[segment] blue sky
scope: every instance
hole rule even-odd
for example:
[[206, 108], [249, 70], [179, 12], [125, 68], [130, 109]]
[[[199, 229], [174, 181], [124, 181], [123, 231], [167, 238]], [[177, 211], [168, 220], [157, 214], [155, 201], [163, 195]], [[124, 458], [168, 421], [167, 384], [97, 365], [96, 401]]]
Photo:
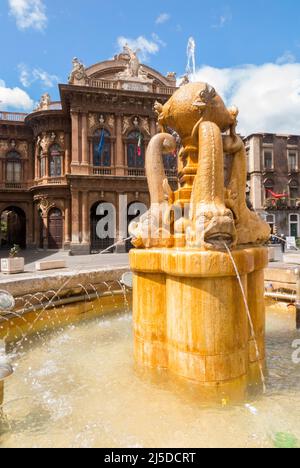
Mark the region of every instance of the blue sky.
[[[269, 121], [269, 113], [263, 118], [261, 130], [285, 131], [300, 132], [300, 30], [300, 2], [296, 0], [209, 0], [188, 0], [184, 2], [165, 0], [146, 2], [134, 0], [20, 0], [0, 0], [0, 36], [2, 56], [0, 72], [0, 105], [2, 109], [29, 110], [32, 103], [37, 101], [43, 92], [48, 91], [54, 100], [58, 98], [57, 82], [66, 82], [74, 55], [79, 57], [87, 66], [113, 56], [119, 50], [120, 38], [126, 38], [133, 44], [142, 45], [142, 59], [161, 72], [176, 71], [179, 75], [184, 73], [187, 61], [186, 52], [188, 38], [193, 35], [197, 45], [196, 54], [197, 72], [194, 79], [210, 79], [213, 85], [218, 84], [230, 104], [238, 97], [241, 110], [246, 110], [247, 87], [259, 85], [270, 96], [270, 82], [280, 82], [280, 86], [271, 89], [273, 94], [290, 90], [290, 104], [295, 106], [287, 124], [280, 109], [276, 110], [277, 119]], [[251, 131], [255, 121], [255, 114], [263, 109], [255, 109], [249, 123], [242, 122], [246, 131]], [[250, 91], [249, 99], [261, 99], [262, 95], [253, 96]]]

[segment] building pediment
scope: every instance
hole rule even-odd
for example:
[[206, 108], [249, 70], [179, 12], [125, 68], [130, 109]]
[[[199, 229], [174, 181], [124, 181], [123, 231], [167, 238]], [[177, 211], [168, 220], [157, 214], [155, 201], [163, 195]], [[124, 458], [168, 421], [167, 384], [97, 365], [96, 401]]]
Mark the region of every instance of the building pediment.
[[115, 56], [114, 59], [98, 63], [90, 67], [86, 68], [76, 59], [73, 60], [73, 69], [69, 79], [69, 83], [88, 86], [96, 86], [100, 83], [113, 82], [118, 89], [122, 89], [130, 91], [149, 91], [153, 90], [153, 86], [161, 88], [176, 88], [176, 73], [170, 73], [166, 76], [146, 65], [140, 63], [139, 59], [136, 52], [132, 51], [129, 47], [125, 46], [123, 53]]

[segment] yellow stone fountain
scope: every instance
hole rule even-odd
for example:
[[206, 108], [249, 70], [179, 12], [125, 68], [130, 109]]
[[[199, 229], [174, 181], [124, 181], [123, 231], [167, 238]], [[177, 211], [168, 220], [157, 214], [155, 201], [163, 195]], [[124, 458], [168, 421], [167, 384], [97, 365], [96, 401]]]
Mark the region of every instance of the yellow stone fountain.
[[[146, 156], [146, 169], [152, 204], [148, 212], [129, 226], [135, 248], [130, 255], [131, 268], [134, 273], [133, 302], [135, 356], [137, 363], [145, 367], [168, 369], [171, 373], [200, 385], [202, 396], [226, 401], [245, 397], [248, 386], [260, 382], [265, 359], [264, 269], [268, 260], [267, 249], [263, 247], [270, 235], [270, 227], [246, 206], [246, 151], [242, 140], [236, 133], [238, 109], [227, 109], [221, 98], [212, 87], [203, 82], [183, 85], [165, 105], [157, 103], [156, 109], [162, 132], [151, 139]], [[174, 152], [177, 142], [168, 132], [169, 127], [181, 137], [182, 147], [179, 153], [179, 188], [175, 193], [171, 190], [164, 171], [163, 154]], [[229, 181], [225, 187], [224, 168], [224, 154], [232, 156]], [[248, 304], [246, 308], [245, 294]]]

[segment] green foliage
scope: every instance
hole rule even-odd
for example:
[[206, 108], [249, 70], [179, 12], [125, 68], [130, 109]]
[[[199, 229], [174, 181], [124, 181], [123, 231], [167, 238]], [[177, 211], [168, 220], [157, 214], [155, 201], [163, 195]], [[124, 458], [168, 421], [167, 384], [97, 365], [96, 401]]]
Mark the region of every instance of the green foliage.
[[275, 448], [282, 449], [295, 449], [300, 447], [299, 442], [296, 437], [292, 434], [288, 433], [278, 433], [275, 435], [274, 444]]
[[21, 250], [19, 246], [15, 244], [11, 250], [10, 250], [9, 254], [10, 258], [14, 258], [17, 257], [20, 252], [20, 250]]

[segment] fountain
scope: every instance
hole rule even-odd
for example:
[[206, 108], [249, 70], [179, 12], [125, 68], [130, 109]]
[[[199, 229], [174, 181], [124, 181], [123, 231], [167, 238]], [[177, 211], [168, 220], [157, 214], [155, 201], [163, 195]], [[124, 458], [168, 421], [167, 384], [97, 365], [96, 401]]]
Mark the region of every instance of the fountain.
[[[268, 261], [268, 251], [262, 246], [269, 240], [270, 228], [256, 213], [249, 210], [246, 203], [246, 154], [243, 142], [236, 132], [238, 112], [237, 108], [227, 108], [214, 88], [204, 83], [190, 83], [181, 87], [164, 106], [158, 102], [155, 107], [162, 132], [151, 139], [146, 156], [146, 168], [151, 199], [151, 206], [148, 212], [129, 226], [135, 248], [130, 255], [131, 268], [134, 273], [133, 288], [134, 342], [136, 360], [139, 365], [152, 368], [168, 369], [172, 374], [198, 384], [204, 397], [225, 401], [245, 398], [248, 388], [264, 382], [265, 350], [264, 270]], [[163, 153], [173, 153], [176, 147], [176, 140], [167, 132], [169, 128], [178, 133], [182, 142], [179, 158], [179, 188], [174, 193], [168, 184], [163, 165]], [[224, 166], [224, 154], [232, 156], [229, 181], [225, 185]]]

